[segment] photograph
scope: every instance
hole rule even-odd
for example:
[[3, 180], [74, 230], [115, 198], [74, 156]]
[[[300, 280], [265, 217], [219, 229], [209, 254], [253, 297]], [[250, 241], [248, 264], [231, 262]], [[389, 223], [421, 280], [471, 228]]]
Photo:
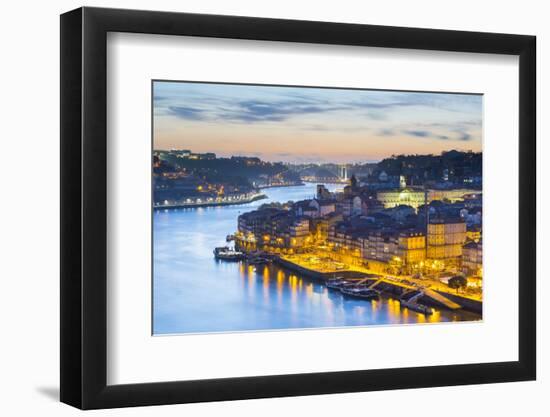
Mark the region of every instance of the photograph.
[[550, 346], [550, 309], [543, 303], [550, 281], [540, 277], [550, 246], [550, 192], [543, 191], [550, 180], [549, 118], [541, 116], [541, 101], [550, 109], [550, 82], [541, 82], [550, 70], [550, 24], [542, 2], [465, 1], [452, 8], [440, 1], [326, 2], [223, 0], [50, 2], [5, 2], [3, 9], [3, 137], [7, 152], [0, 167], [4, 181], [2, 285], [2, 416], [81, 417], [86, 409], [91, 417], [292, 417], [337, 417], [341, 414], [370, 413], [386, 417], [443, 412], [445, 417], [544, 416], [550, 387], [550, 361], [543, 356]]
[[280, 330], [475, 321], [482, 321], [482, 138], [483, 98], [482, 94], [402, 91], [152, 80], [153, 335]]

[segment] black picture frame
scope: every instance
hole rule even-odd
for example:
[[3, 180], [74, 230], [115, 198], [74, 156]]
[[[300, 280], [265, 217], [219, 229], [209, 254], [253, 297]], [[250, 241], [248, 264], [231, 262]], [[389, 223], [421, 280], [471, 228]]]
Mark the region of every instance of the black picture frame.
[[[536, 376], [536, 185], [536, 38], [532, 36], [334, 23], [228, 16], [95, 8], [84, 7], [61, 15], [61, 377], [61, 401], [82, 409], [89, 409], [290, 396], [534, 380]], [[311, 43], [514, 55], [519, 56], [519, 304], [519, 361], [488, 363], [231, 378], [107, 386], [107, 267], [107, 180], [106, 41], [108, 32], [120, 32]]]

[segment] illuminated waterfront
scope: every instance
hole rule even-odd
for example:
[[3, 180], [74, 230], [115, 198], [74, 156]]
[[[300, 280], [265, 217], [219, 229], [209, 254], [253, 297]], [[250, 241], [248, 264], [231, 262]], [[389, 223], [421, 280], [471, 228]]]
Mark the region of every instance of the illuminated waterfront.
[[[275, 265], [253, 267], [242, 264], [216, 261], [212, 255], [212, 248], [225, 245], [225, 237], [235, 231], [238, 215], [257, 208], [266, 202], [275, 201], [283, 202], [311, 198], [315, 193], [315, 183], [304, 186], [273, 188], [262, 190], [270, 198], [244, 205], [191, 209], [159, 210], [154, 213], [154, 334], [238, 331], [302, 328], [353, 326], [432, 322], [479, 319], [477, 315], [461, 311], [438, 311], [429, 317], [401, 308], [398, 301], [384, 296], [378, 301], [355, 300], [343, 296], [338, 292], [329, 290], [321, 284], [288, 272]], [[332, 191], [340, 185], [326, 185]]]

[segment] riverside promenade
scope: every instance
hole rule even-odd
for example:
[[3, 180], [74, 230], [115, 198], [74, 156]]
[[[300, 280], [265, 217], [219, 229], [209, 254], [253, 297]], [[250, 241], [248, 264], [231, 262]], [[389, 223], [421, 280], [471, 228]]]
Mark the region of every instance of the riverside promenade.
[[284, 256], [280, 255], [274, 257], [274, 262], [286, 269], [315, 280], [324, 282], [328, 279], [337, 277], [349, 280], [355, 280], [366, 284], [389, 295], [398, 296], [415, 291], [422, 293], [418, 300], [430, 305], [451, 310], [457, 310], [462, 309], [478, 314], [482, 314], [482, 302], [455, 294], [444, 292], [419, 285], [410, 283], [410, 281], [404, 282], [395, 277], [391, 277], [384, 274], [374, 273], [352, 269], [331, 269], [321, 265], [317, 265], [305, 264], [299, 261], [300, 258], [295, 256]]
[[221, 199], [214, 199], [210, 200], [206, 199], [197, 199], [189, 201], [182, 201], [178, 202], [154, 205], [154, 210], [166, 209], [189, 208], [224, 206], [247, 204], [259, 200], [268, 198], [264, 193], [255, 193], [255, 194], [246, 196], [242, 195]]

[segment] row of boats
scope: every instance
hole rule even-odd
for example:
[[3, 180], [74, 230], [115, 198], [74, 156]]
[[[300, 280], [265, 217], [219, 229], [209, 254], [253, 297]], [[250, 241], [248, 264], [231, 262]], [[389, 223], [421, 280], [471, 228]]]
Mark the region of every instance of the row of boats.
[[[371, 300], [378, 300], [380, 297], [380, 292], [370, 287], [369, 284], [361, 282], [359, 283], [343, 279], [344, 278], [331, 278], [326, 281], [327, 288], [340, 291], [344, 295], [356, 298]], [[413, 291], [412, 293], [408, 293], [399, 298], [399, 301], [402, 306], [422, 314], [429, 315], [434, 314], [434, 309], [432, 308], [417, 302], [417, 300], [424, 294], [420, 291]]]

